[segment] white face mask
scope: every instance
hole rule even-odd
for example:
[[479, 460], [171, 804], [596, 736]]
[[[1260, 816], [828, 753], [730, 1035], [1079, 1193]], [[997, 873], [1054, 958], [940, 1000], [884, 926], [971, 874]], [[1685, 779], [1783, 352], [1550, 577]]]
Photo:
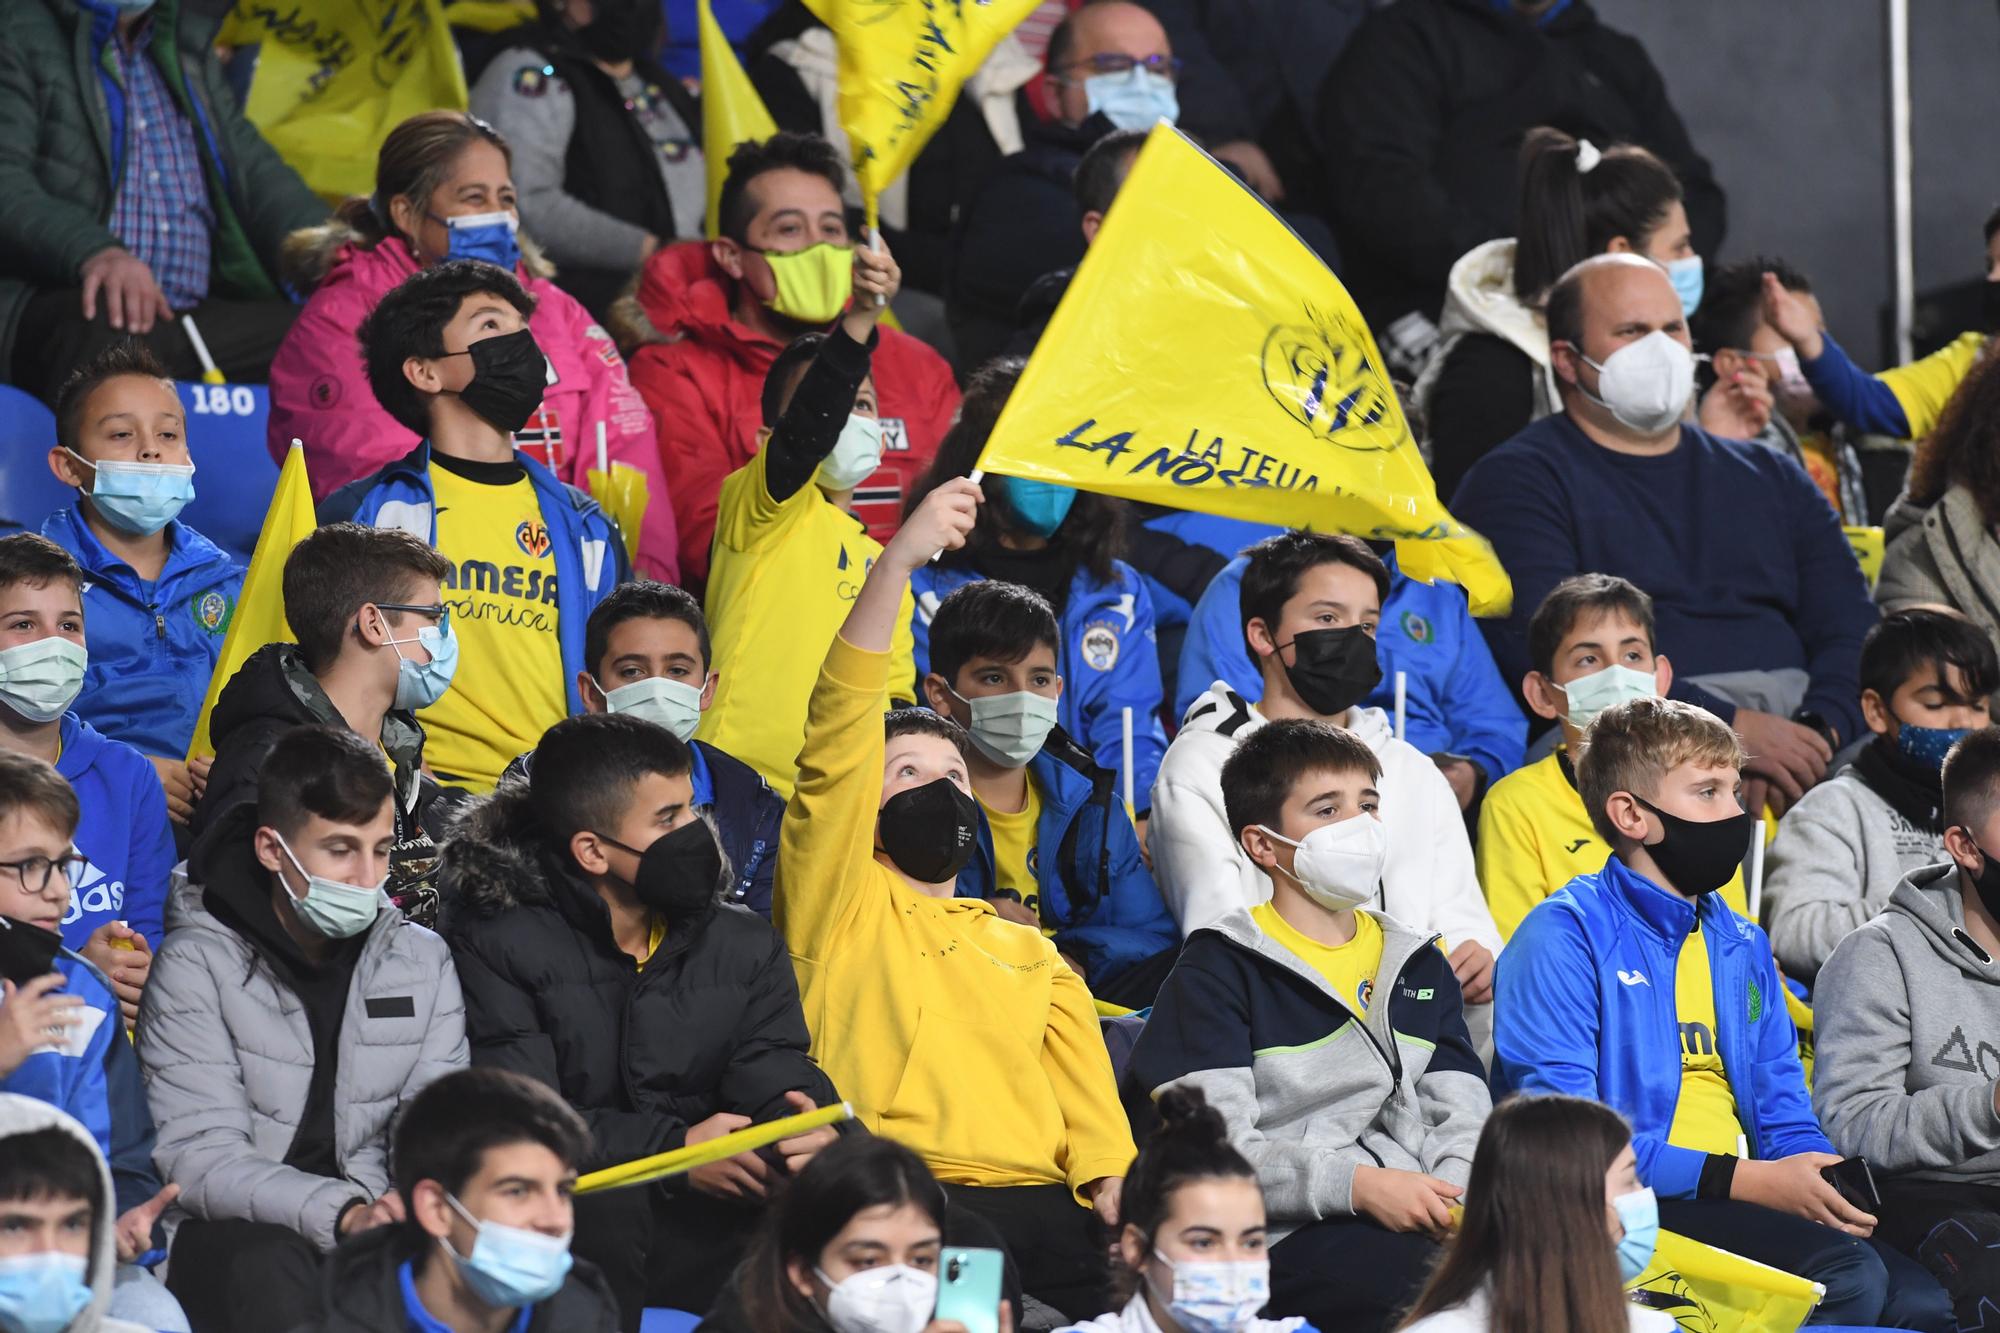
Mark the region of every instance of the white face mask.
[[967, 700], [954, 690], [952, 696], [967, 704], [970, 712], [969, 734], [975, 747], [992, 763], [1016, 769], [1026, 764], [1040, 751], [1058, 721], [1058, 701], [1027, 690]]
[[1581, 360], [1599, 372], [1599, 388], [1594, 394], [1578, 381], [1578, 389], [1633, 431], [1648, 435], [1664, 433], [1682, 418], [1694, 389], [1695, 357], [1687, 347], [1661, 330], [1656, 330], [1615, 350], [1601, 365], [1576, 350]]
[[1185, 1333], [1235, 1333], [1249, 1326], [1270, 1298], [1269, 1260], [1207, 1261], [1172, 1262], [1156, 1249], [1153, 1257], [1173, 1272], [1172, 1294], [1158, 1293], [1167, 1303], [1175, 1321]]
[[819, 465], [816, 478], [821, 487], [833, 491], [851, 490], [879, 467], [883, 453], [881, 424], [877, 418], [851, 413], [832, 451]]
[[821, 1269], [814, 1272], [829, 1289], [824, 1313], [836, 1333], [920, 1333], [930, 1321], [937, 1302], [937, 1276], [906, 1265], [892, 1264], [862, 1270], [835, 1284]]
[[609, 713], [625, 713], [654, 723], [672, 732], [684, 742], [690, 739], [700, 720], [703, 688], [661, 677], [654, 677], [632, 682], [607, 691], [598, 683]]
[[309, 928], [328, 939], [347, 939], [362, 933], [373, 925], [385, 900], [383, 893], [387, 878], [373, 887], [354, 885], [309, 873], [283, 838], [277, 840], [295, 869], [308, 883], [304, 898], [293, 895], [292, 902], [296, 913]]
[[1264, 825], [1255, 826], [1271, 838], [1297, 848], [1291, 877], [1316, 902], [1332, 911], [1347, 910], [1371, 899], [1379, 886], [1387, 851], [1385, 831], [1380, 819], [1368, 813], [1314, 829], [1301, 841], [1294, 842]]
[[1657, 679], [1653, 673], [1614, 664], [1560, 686], [1567, 702], [1564, 718], [1571, 725], [1581, 730], [1588, 727], [1597, 715], [1609, 707], [1634, 699], [1658, 697]]
[[32, 723], [44, 724], [62, 716], [80, 693], [87, 665], [86, 648], [56, 635], [0, 650], [0, 704]]

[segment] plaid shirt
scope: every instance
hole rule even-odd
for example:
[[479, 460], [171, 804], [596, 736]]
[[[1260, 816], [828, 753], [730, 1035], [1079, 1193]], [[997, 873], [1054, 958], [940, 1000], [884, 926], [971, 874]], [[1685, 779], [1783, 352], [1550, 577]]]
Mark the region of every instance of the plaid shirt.
[[129, 50], [115, 36], [109, 41], [125, 96], [125, 137], [122, 172], [109, 225], [127, 249], [149, 266], [174, 311], [185, 311], [199, 304], [209, 292], [212, 229], [215, 222], [193, 126], [174, 101], [166, 82], [147, 52], [158, 24], [149, 21], [140, 28]]

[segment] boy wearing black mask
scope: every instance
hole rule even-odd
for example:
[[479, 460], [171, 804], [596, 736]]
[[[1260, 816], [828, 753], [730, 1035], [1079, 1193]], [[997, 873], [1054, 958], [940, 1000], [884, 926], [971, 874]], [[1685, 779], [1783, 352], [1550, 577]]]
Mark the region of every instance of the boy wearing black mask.
[[[470, 812], [442, 853], [442, 923], [464, 986], [473, 1063], [518, 1071], [558, 1090], [584, 1117], [594, 1136], [586, 1173], [838, 1101], [833, 1085], [807, 1053], [809, 1037], [783, 943], [755, 913], [724, 903], [729, 876], [711, 826], [694, 812], [689, 749], [669, 730], [625, 714], [568, 718], [542, 736], [530, 778], [511, 777]], [[574, 1250], [601, 1269], [617, 1295], [626, 1329], [636, 1329], [646, 1306], [707, 1309], [757, 1225], [766, 1199], [832, 1137], [824, 1129], [706, 1166], [674, 1181], [579, 1199]]]
[[1241, 586], [1244, 637], [1263, 678], [1262, 699], [1250, 702], [1219, 680], [1191, 708], [1162, 764], [1153, 793], [1152, 865], [1161, 890], [1185, 935], [1270, 898], [1269, 881], [1231, 834], [1220, 780], [1223, 764], [1242, 741], [1267, 722], [1285, 718], [1316, 718], [1352, 731], [1368, 744], [1382, 766], [1381, 793], [1388, 852], [1378, 894], [1368, 906], [1410, 927], [1440, 933], [1465, 997], [1468, 1027], [1483, 1052], [1490, 1045], [1492, 971], [1502, 943], [1478, 884], [1464, 818], [1449, 782], [1429, 757], [1394, 734], [1392, 721], [1381, 709], [1358, 706], [1380, 678], [1373, 641], [1390, 580], [1387, 568], [1365, 543], [1351, 536], [1287, 531], [1252, 546]]
[[869, 1130], [892, 1136], [920, 1154], [960, 1206], [998, 1230], [1029, 1294], [1069, 1314], [1106, 1308], [1108, 1276], [1100, 1227], [1116, 1224], [1123, 1174], [1135, 1152], [1088, 990], [1038, 929], [1003, 920], [986, 899], [956, 897], [957, 879], [974, 851], [980, 818], [969, 782], [965, 731], [948, 717], [918, 708], [882, 714], [894, 629], [911, 572], [940, 550], [961, 548], [974, 524], [980, 489], [963, 478], [946, 482], [925, 499], [876, 560], [821, 670], [812, 696], [796, 786], [782, 826], [773, 913], [792, 956], [817, 1053]]
[[419, 270], [384, 298], [359, 329], [371, 390], [390, 415], [425, 438], [409, 455], [325, 498], [318, 521], [403, 529], [434, 546], [451, 562], [443, 584], [453, 642], [414, 675], [397, 706], [415, 708], [427, 734], [426, 762], [440, 782], [488, 792], [514, 757], [533, 747], [545, 728], [583, 708], [575, 683], [584, 663], [585, 624], [591, 611], [630, 572], [618, 527], [587, 494], [562, 482], [512, 441], [546, 393], [551, 370], [527, 325], [535, 303], [510, 273], [486, 262], [453, 261]]
[[1814, 1115], [1769, 941], [1761, 929], [1732, 910], [1716, 891], [1736, 873], [1758, 824], [1739, 801], [1744, 753], [1737, 735], [1711, 713], [1681, 701], [1643, 697], [1608, 707], [1586, 729], [1577, 763], [1577, 784], [1596, 831], [1613, 852], [1601, 871], [1580, 877], [1530, 910], [1497, 966], [1494, 1094], [1555, 1092], [1603, 1101], [1631, 1120], [1640, 1181], [1658, 1195], [1661, 1227], [1824, 1285], [1816, 1323], [1949, 1330], [1955, 1326], [1945, 1292], [1913, 1260], [1870, 1238], [1878, 1219], [1848, 1200], [1821, 1173], [1841, 1160]]

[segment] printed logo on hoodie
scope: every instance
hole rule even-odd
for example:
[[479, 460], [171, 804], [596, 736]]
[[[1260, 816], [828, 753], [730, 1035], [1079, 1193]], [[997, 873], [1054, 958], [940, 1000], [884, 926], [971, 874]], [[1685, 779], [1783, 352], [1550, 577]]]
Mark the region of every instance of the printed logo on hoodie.
[[86, 913], [122, 913], [125, 884], [123, 880], [113, 880], [86, 858], [79, 878], [73, 882], [70, 903], [63, 919], [63, 925], [67, 926], [76, 922]]

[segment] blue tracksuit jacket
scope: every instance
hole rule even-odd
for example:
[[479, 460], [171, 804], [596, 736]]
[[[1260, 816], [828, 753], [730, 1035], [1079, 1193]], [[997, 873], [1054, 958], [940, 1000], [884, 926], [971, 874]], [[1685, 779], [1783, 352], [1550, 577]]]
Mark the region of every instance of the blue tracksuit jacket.
[[86, 578], [83, 604], [89, 661], [83, 689], [74, 706], [78, 715], [109, 737], [129, 743], [145, 754], [182, 758], [189, 747], [201, 705], [238, 600], [245, 570], [204, 536], [177, 521], [167, 526], [170, 554], [159, 578], [148, 583], [102, 545], [75, 507], [58, 510], [44, 524], [41, 533], [69, 552], [80, 563]]
[[163, 937], [163, 915], [171, 871], [177, 859], [163, 791], [153, 766], [133, 746], [107, 738], [71, 712], [60, 719], [60, 751], [55, 767], [77, 794], [82, 814], [73, 842], [88, 862], [79, 881], [72, 886], [71, 901], [61, 929], [66, 946], [80, 950], [93, 932], [107, 921], [124, 920], [156, 951]]
[[1640, 1180], [1666, 1198], [1694, 1198], [1707, 1154], [1666, 1143], [1681, 1085], [1681, 1036], [1674, 995], [1678, 955], [1698, 916], [1712, 970], [1718, 1031], [1713, 1034], [1755, 1160], [1772, 1160], [1800, 1152], [1834, 1152], [1813, 1111], [1770, 943], [1761, 928], [1737, 915], [1714, 893], [1695, 902], [1655, 884], [1613, 856], [1597, 874], [1580, 876], [1531, 910], [1500, 956], [1496, 975], [1494, 1079], [1496, 1098], [1508, 1091], [1558, 1092], [1604, 1101], [1632, 1121]]

